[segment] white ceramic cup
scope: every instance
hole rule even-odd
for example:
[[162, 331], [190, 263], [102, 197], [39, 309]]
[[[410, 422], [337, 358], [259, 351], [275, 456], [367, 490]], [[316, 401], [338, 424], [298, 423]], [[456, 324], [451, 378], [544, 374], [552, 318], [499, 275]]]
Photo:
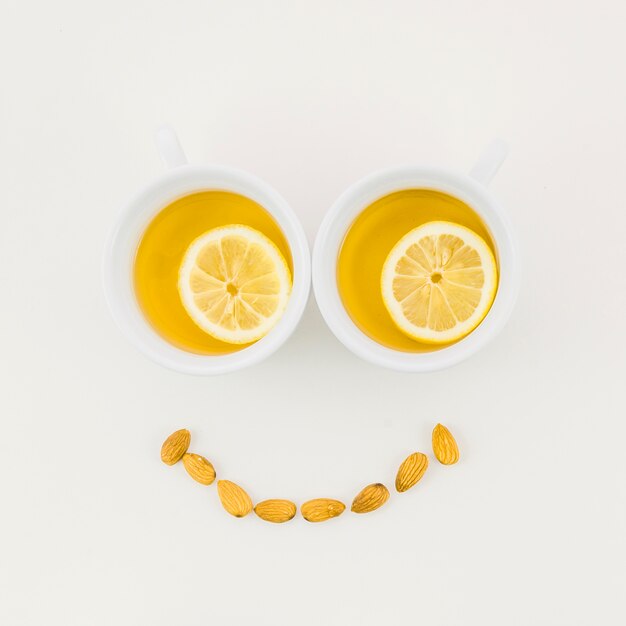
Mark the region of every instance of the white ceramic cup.
[[[354, 184], [341, 195], [326, 215], [319, 229], [313, 252], [313, 284], [317, 303], [326, 322], [338, 339], [355, 354], [372, 363], [400, 371], [423, 372], [439, 370], [461, 362], [486, 345], [503, 327], [511, 314], [520, 285], [520, 262], [514, 238], [506, 216], [500, 206], [488, 191], [487, 186], [506, 157], [508, 149], [504, 141], [496, 140], [489, 145], [468, 175], [431, 167], [406, 166], [389, 169], [374, 173]], [[337, 260], [346, 232], [360, 213], [377, 199], [394, 192], [412, 188], [431, 189], [447, 193], [463, 201], [477, 212], [488, 227], [495, 243], [499, 267], [499, 284], [495, 300], [487, 316], [475, 330], [457, 343], [432, 352], [412, 353], [391, 349], [378, 343], [362, 332], [351, 319], [342, 302], [337, 285]]]
[[[203, 375], [219, 374], [234, 371], [255, 364], [269, 356], [283, 344], [295, 329], [303, 313], [310, 292], [310, 256], [306, 237], [299, 221], [286, 201], [268, 184], [247, 173], [226, 167], [192, 165], [188, 164], [176, 135], [168, 125], [157, 130], [156, 138], [159, 151], [169, 170], [142, 190], [124, 207], [106, 245], [103, 260], [103, 281], [106, 298], [113, 317], [124, 334], [138, 349], [155, 362], [179, 372]], [[289, 244], [293, 261], [293, 284], [288, 306], [277, 325], [264, 337], [250, 346], [233, 353], [215, 356], [194, 354], [173, 346], [160, 336], [147, 321], [139, 307], [133, 287], [133, 265], [138, 244], [144, 231], [156, 214], [176, 199], [191, 193], [208, 190], [230, 191], [250, 198], [265, 208], [279, 225]]]

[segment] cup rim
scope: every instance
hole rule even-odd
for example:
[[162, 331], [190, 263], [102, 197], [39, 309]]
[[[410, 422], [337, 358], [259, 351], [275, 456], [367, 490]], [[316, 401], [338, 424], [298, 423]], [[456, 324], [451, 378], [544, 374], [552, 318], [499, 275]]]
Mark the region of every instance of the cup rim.
[[[178, 372], [199, 375], [221, 374], [241, 369], [260, 362], [276, 351], [289, 337], [298, 325], [307, 303], [310, 291], [311, 268], [308, 242], [301, 223], [286, 200], [269, 184], [248, 172], [225, 166], [184, 164], [165, 172], [140, 189], [123, 207], [106, 242], [102, 259], [102, 276], [105, 298], [115, 322], [126, 337], [139, 351], [156, 363]], [[271, 214], [283, 232], [290, 247], [293, 265], [293, 285], [287, 308], [277, 324], [266, 336], [244, 349], [224, 355], [201, 355], [188, 352], [169, 343], [157, 333], [140, 310], [132, 283], [132, 265], [139, 238], [155, 215], [178, 197], [204, 190], [222, 190], [241, 194], [257, 202]]]
[[[312, 264], [312, 282], [317, 304], [329, 328], [344, 346], [358, 356], [371, 363], [399, 371], [410, 372], [427, 372], [440, 370], [454, 365], [470, 357], [492, 340], [504, 327], [513, 309], [519, 290], [521, 270], [517, 245], [507, 217], [497, 202], [484, 186], [469, 176], [451, 170], [429, 166], [407, 165], [392, 167], [374, 172], [354, 183], [339, 196], [323, 219], [314, 244]], [[338, 254], [347, 230], [359, 214], [374, 201], [390, 193], [411, 188], [431, 189], [445, 192], [462, 200], [477, 212], [490, 230], [496, 247], [499, 264], [499, 285], [492, 307], [480, 325], [467, 336], [454, 344], [432, 352], [416, 353], [404, 352], [383, 346], [364, 333], [350, 317], [343, 304], [337, 283], [336, 271]]]

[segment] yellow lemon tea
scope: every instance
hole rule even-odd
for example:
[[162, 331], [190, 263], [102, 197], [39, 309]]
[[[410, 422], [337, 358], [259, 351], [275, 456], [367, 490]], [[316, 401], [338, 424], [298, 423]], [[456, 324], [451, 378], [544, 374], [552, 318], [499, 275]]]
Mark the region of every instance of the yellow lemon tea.
[[347, 231], [339, 253], [337, 268], [337, 277], [339, 292], [346, 310], [356, 325], [369, 337], [384, 346], [406, 352], [423, 352], [436, 350], [451, 344], [436, 344], [415, 339], [402, 332], [394, 322], [384, 302], [381, 287], [381, 276], [386, 259], [396, 244], [412, 230], [427, 223], [436, 221], [451, 222], [466, 227], [483, 239], [492, 253], [497, 258], [494, 242], [486, 226], [477, 213], [463, 201], [442, 192], [426, 189], [407, 189], [392, 193], [377, 200], [362, 211]]
[[179, 272], [183, 259], [191, 244], [209, 230], [235, 224], [243, 225], [258, 231], [272, 242], [283, 256], [291, 273], [293, 274], [292, 258], [287, 240], [275, 220], [262, 206], [245, 196], [225, 191], [202, 191], [179, 198], [159, 212], [145, 230], [138, 246], [134, 267], [134, 283], [137, 300], [146, 318], [156, 331], [171, 344], [187, 351], [204, 355], [217, 355], [231, 353], [245, 348], [248, 344], [227, 343], [208, 334], [194, 322], [183, 305], [178, 286]]

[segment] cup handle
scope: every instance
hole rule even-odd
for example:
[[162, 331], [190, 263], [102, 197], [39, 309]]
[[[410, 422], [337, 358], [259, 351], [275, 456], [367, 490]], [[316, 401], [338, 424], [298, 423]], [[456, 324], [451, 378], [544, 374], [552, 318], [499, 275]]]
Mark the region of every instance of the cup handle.
[[187, 159], [174, 130], [169, 124], [163, 124], [156, 130], [155, 139], [158, 151], [166, 167], [170, 168], [174, 168], [188, 164]]
[[495, 139], [487, 145], [471, 170], [469, 175], [484, 186], [488, 186], [491, 181], [508, 155], [509, 149], [508, 145], [503, 139]]

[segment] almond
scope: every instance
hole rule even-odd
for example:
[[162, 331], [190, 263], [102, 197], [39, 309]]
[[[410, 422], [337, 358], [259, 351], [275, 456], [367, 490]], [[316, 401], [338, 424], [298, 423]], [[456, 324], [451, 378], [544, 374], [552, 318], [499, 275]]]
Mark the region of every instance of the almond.
[[205, 458], [200, 455], [192, 453], [185, 453], [182, 458], [183, 464], [188, 474], [196, 481], [204, 485], [210, 485], [215, 480], [216, 474], [213, 465]]
[[345, 505], [341, 502], [337, 500], [324, 498], [309, 500], [301, 505], [301, 512], [304, 518], [310, 522], [322, 522], [341, 515], [345, 509]]
[[179, 461], [186, 452], [189, 446], [191, 438], [190, 432], [186, 429], [182, 429], [175, 432], [168, 437], [163, 444], [161, 450], [161, 460], [168, 465], [173, 465]]
[[225, 510], [232, 515], [236, 517], [244, 517], [252, 511], [253, 505], [251, 500], [247, 493], [240, 487], [236, 484], [227, 480], [219, 480], [217, 484], [218, 494]]
[[297, 509], [296, 505], [292, 502], [288, 500], [278, 499], [270, 499], [258, 503], [254, 508], [255, 513], [262, 519], [269, 522], [278, 523], [283, 523], [293, 519], [296, 513]]
[[397, 492], [405, 492], [416, 484], [422, 477], [426, 471], [428, 466], [428, 458], [424, 453], [415, 452], [407, 457], [400, 466], [396, 478], [395, 484]]
[[351, 509], [354, 513], [367, 513], [375, 510], [381, 507], [388, 499], [390, 495], [388, 489], [382, 484], [376, 483], [367, 486], [354, 498]]
[[448, 429], [441, 424], [437, 424], [434, 429], [432, 435], [432, 445], [434, 453], [439, 462], [445, 465], [451, 465], [456, 463], [459, 459], [459, 450], [456, 441]]

